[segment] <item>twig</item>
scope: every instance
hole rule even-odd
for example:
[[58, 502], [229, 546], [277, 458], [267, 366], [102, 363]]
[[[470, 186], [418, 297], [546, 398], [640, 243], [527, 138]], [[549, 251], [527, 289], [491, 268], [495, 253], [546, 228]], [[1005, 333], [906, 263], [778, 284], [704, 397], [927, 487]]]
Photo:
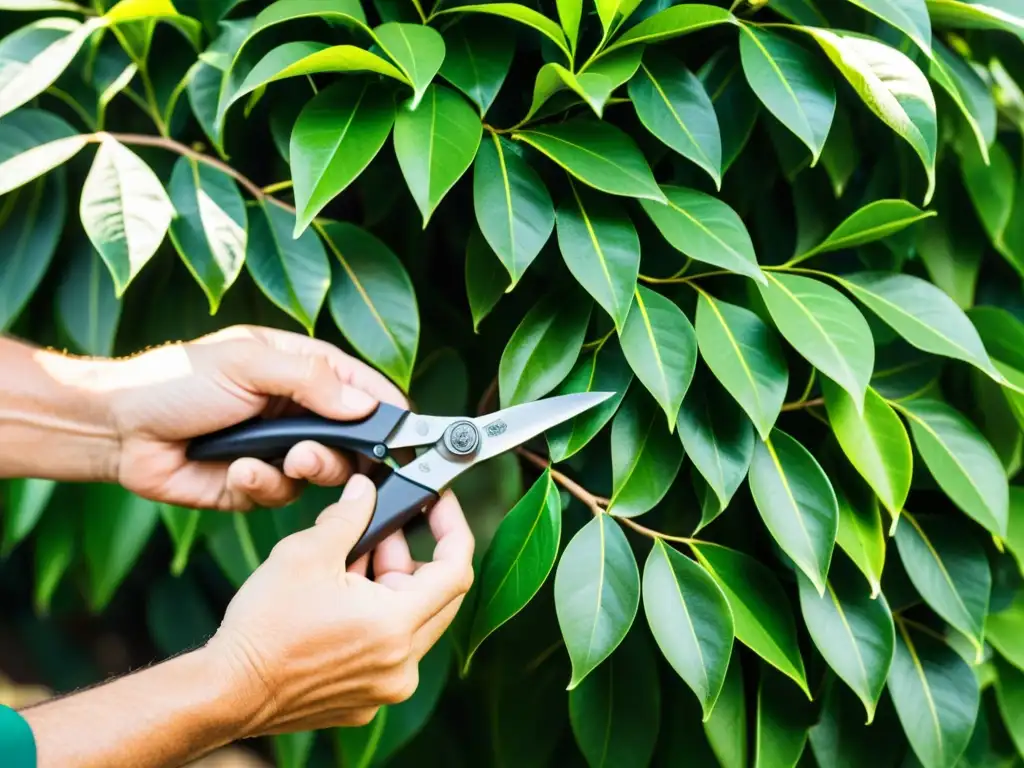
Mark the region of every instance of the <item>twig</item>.
[[781, 407], [781, 411], [786, 412], [801, 410], [816, 406], [824, 405], [824, 398], [819, 397], [811, 400], [801, 400], [786, 404]]
[[493, 399], [497, 391], [498, 383], [498, 379], [496, 376], [488, 386], [482, 395], [478, 403], [477, 410], [477, 415], [482, 415], [488, 411], [490, 403]]
[[102, 131], [86, 136], [86, 140], [93, 143], [101, 142], [106, 138], [111, 138], [124, 144], [159, 147], [179, 154], [217, 169], [234, 179], [256, 199], [271, 202], [292, 213], [296, 212], [294, 207], [266, 193], [255, 183], [235, 169], [220, 160], [196, 151], [173, 139], [157, 136], [143, 134], [115, 133]]

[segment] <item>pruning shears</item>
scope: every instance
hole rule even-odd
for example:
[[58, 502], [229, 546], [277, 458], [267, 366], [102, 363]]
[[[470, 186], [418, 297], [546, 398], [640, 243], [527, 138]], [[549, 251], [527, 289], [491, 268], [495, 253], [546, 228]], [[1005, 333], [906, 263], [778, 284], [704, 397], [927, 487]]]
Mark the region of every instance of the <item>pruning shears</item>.
[[188, 445], [187, 455], [191, 460], [223, 462], [249, 457], [279, 464], [294, 445], [309, 439], [330, 448], [357, 452], [377, 462], [390, 461], [394, 450], [420, 448], [426, 449], [406, 465], [399, 466], [378, 486], [375, 510], [365, 532], [348, 557], [350, 563], [370, 551], [396, 530], [401, 529], [439, 500], [442, 491], [469, 468], [514, 448], [607, 400], [614, 392], [590, 392], [555, 396], [514, 406], [474, 418], [423, 415], [382, 402], [369, 416], [357, 421], [336, 421], [313, 414], [272, 419], [256, 418], [197, 438]]

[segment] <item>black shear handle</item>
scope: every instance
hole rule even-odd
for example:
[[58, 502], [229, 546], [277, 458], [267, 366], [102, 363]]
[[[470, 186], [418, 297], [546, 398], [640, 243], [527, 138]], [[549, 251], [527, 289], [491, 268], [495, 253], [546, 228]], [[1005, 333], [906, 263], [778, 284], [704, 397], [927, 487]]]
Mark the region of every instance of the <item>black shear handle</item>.
[[390, 535], [403, 528], [419, 515], [425, 512], [439, 500], [439, 494], [434, 490], [421, 485], [394, 471], [378, 486], [375, 510], [367, 528], [360, 539], [347, 557], [347, 564], [350, 564], [366, 553], [371, 551]]
[[386, 440], [407, 413], [404, 409], [381, 402], [374, 412], [361, 420], [337, 421], [313, 415], [268, 419], [256, 418], [191, 440], [185, 454], [190, 460], [205, 461], [233, 461], [246, 456], [272, 463], [281, 462], [292, 447], [301, 442], [310, 440], [335, 449], [356, 451], [378, 461], [387, 456]]

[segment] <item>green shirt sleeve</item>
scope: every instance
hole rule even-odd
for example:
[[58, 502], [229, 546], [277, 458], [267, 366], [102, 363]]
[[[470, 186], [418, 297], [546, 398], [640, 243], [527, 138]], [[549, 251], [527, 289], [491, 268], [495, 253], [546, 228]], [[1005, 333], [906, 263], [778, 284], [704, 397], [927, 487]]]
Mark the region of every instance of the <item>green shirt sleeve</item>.
[[0, 758], [0, 762], [6, 768], [36, 768], [37, 760], [34, 736], [29, 725], [16, 710], [0, 704]]

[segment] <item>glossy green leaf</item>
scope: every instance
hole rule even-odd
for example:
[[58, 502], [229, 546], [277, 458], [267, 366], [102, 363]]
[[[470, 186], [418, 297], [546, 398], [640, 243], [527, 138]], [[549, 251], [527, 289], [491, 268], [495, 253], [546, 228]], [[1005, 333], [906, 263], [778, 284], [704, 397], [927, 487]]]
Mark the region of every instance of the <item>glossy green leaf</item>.
[[888, 199], [874, 201], [854, 212], [835, 228], [823, 242], [801, 255], [800, 260], [822, 253], [852, 248], [888, 237], [918, 222], [936, 215], [934, 211], [925, 212], [905, 200]]
[[984, 639], [985, 616], [989, 609], [992, 578], [986, 554], [969, 523], [961, 518], [949, 516], [924, 515], [915, 518], [908, 514], [896, 533], [896, 543], [905, 570], [914, 586], [930, 607], [969, 639], [980, 656]]
[[592, 302], [575, 297], [568, 301], [562, 294], [550, 293], [532, 307], [514, 331], [502, 354], [499, 366], [499, 396], [502, 408], [542, 398], [561, 383], [572, 369], [579, 355], [592, 311]]
[[741, 654], [733, 651], [722, 690], [710, 717], [703, 724], [704, 731], [717, 763], [724, 768], [744, 768], [748, 767], [747, 708], [743, 665]]
[[245, 265], [257, 285], [270, 301], [301, 324], [311, 335], [331, 281], [331, 269], [324, 247], [315, 233], [308, 230], [297, 239], [293, 238], [295, 215], [268, 201], [248, 210], [248, 235]]
[[665, 202], [665, 195], [657, 184], [645, 158], [631, 138], [613, 125], [587, 117], [578, 117], [528, 130], [516, 131], [511, 138], [525, 142], [564, 168], [570, 174], [585, 184], [610, 194]]
[[611, 431], [613, 491], [608, 508], [609, 512], [619, 517], [633, 517], [646, 513], [657, 505], [667, 493], [677, 474], [683, 458], [683, 448], [680, 442], [666, 427], [659, 409], [654, 401], [642, 387], [633, 386], [613, 419]]
[[810, 580], [819, 594], [823, 593], [838, 529], [838, 503], [829, 479], [811, 453], [795, 439], [776, 427], [767, 441], [759, 441], [755, 448], [749, 472], [749, 485], [756, 505], [767, 527], [778, 544]]
[[555, 607], [559, 625], [572, 666], [572, 674], [567, 689], [574, 690], [619, 647], [632, 625], [638, 611], [640, 599], [640, 574], [632, 550], [619, 524], [610, 516], [603, 514], [594, 518], [575, 534], [568, 543], [557, 565], [554, 586]]
[[825, 679], [824, 692], [819, 697], [821, 701], [820, 716], [809, 732], [810, 749], [818, 765], [839, 766], [846, 768], [873, 768], [879, 764], [881, 755], [885, 756], [881, 763], [897, 765], [907, 752], [907, 743], [888, 697], [881, 698], [879, 716], [870, 726], [866, 725], [863, 705], [846, 685], [833, 674]]
[[534, 118], [548, 102], [558, 95], [567, 95], [568, 90], [574, 93], [587, 104], [598, 118], [603, 117], [605, 106], [614, 91], [633, 77], [640, 65], [642, 53], [642, 47], [634, 46], [601, 58], [587, 66], [586, 70], [576, 73], [556, 62], [548, 62], [538, 72], [535, 80], [532, 99], [529, 110], [520, 123], [524, 124]]
[[444, 40], [440, 32], [426, 25], [395, 22], [386, 22], [373, 29], [375, 41], [384, 51], [401, 69], [413, 88], [413, 95], [408, 105], [408, 109], [415, 110], [418, 106], [445, 58], [446, 48]]
[[516, 151], [507, 141], [496, 134], [489, 132], [479, 144], [473, 171], [473, 197], [476, 220], [481, 231], [491, 248], [505, 266], [511, 280], [507, 290], [513, 289], [549, 239], [555, 225], [554, 205], [548, 190], [538, 174]]
[[741, 552], [716, 544], [703, 542], [691, 544], [698, 561], [714, 578], [726, 595], [734, 618], [736, 637], [759, 656], [795, 681], [810, 698], [803, 661], [800, 653], [792, 608], [776, 576], [762, 563]]
[[854, 691], [865, 707], [868, 725], [874, 720], [876, 709], [884, 688], [894, 654], [895, 632], [892, 614], [884, 595], [872, 596], [870, 587], [847, 558], [839, 557], [829, 571], [825, 594], [820, 594], [809, 580], [798, 574], [800, 605], [810, 636], [828, 664], [845, 683]]
[[954, 102], [973, 133], [978, 152], [986, 166], [990, 161], [989, 146], [994, 142], [997, 130], [997, 109], [995, 99], [988, 84], [973, 67], [970, 63], [955, 53], [940, 40], [932, 40], [933, 53], [928, 72], [930, 78], [944, 90]]
[[1024, 752], [1024, 726], [1019, 717], [1019, 713], [1024, 705], [1024, 673], [1014, 667], [998, 656], [993, 659], [996, 671], [995, 688], [997, 705], [1000, 713], [1018, 753]]
[[722, 24], [736, 24], [736, 18], [726, 9], [710, 5], [694, 3], [666, 8], [639, 22], [604, 49], [606, 53], [616, 50], [624, 46], [642, 43], [649, 44], [678, 37]]
[[[736, 402], [710, 380], [702, 379], [689, 389], [679, 414], [678, 434], [688, 458], [704, 478], [717, 498], [716, 513], [726, 508], [747, 474], [753, 456], [755, 444], [755, 431], [750, 421]], [[698, 530], [711, 522], [704, 511]]]
[[619, 26], [627, 21], [630, 16], [640, 4], [640, 0], [595, 0], [595, 6], [606, 38]]
[[913, 458], [910, 439], [900, 418], [879, 394], [871, 387], [867, 388], [863, 410], [858, 413], [851, 397], [831, 380], [823, 377], [821, 384], [829, 420], [834, 434], [845, 455], [878, 496], [893, 519], [894, 528], [909, 494], [913, 472]]
[[289, 156], [298, 215], [295, 235], [300, 234], [330, 201], [347, 189], [379, 152], [391, 132], [395, 119], [395, 105], [392, 95], [369, 80], [347, 78], [321, 92], [306, 103], [296, 120], [290, 137]]
[[65, 173], [60, 170], [35, 181], [5, 197], [0, 216], [0, 331], [6, 330], [17, 320], [43, 279], [57, 249], [67, 216], [67, 190]]
[[836, 494], [839, 510], [839, 524], [836, 543], [856, 565], [868, 582], [873, 598], [877, 598], [881, 590], [881, 582], [886, 556], [887, 538], [877, 497], [863, 485], [852, 485], [848, 488], [834, 482], [833, 487]]
[[718, 51], [709, 58], [697, 73], [714, 107], [721, 136], [722, 174], [732, 166], [751, 136], [761, 108], [759, 100], [750, 88], [743, 74], [740, 56], [736, 49], [726, 48]]
[[467, 297], [472, 316], [474, 332], [479, 332], [480, 324], [483, 320], [494, 308], [510, 286], [509, 275], [503, 264], [492, 250], [480, 230], [475, 228], [471, 233], [466, 245], [465, 281]]
[[50, 514], [44, 515], [38, 526], [35, 534], [33, 607], [41, 617], [49, 614], [53, 596], [74, 559], [78, 533], [68, 510], [55, 510], [51, 508]]
[[613, 396], [602, 403], [573, 418], [546, 431], [545, 435], [549, 448], [549, 458], [555, 462], [564, 461], [582, 450], [604, 427], [617, 411], [634, 377], [617, 339], [609, 339], [601, 345], [587, 350], [580, 356], [572, 370], [557, 391], [558, 395], [585, 392], [613, 392]]
[[394, 147], [403, 176], [422, 217], [424, 229], [438, 205], [472, 164], [481, 143], [482, 127], [479, 119], [465, 99], [449, 88], [435, 84], [428, 88], [418, 107], [414, 111], [404, 104], [399, 109], [394, 128]]
[[750, 236], [738, 214], [725, 203], [712, 196], [696, 190], [683, 187], [666, 185], [661, 188], [667, 198], [667, 205], [657, 202], [641, 201], [641, 205], [666, 240], [675, 248], [691, 258], [747, 276], [762, 284], [767, 282], [758, 265]]
[[569, 714], [571, 729], [579, 749], [590, 768], [603, 768], [635, 762], [641, 765], [649, 764], [657, 740], [661, 701], [660, 685], [653, 650], [642, 634], [633, 631], [610, 658], [569, 694]]
[[348, 222], [329, 222], [318, 229], [331, 256], [334, 267], [329, 296], [330, 311], [339, 329], [360, 355], [391, 378], [404, 392], [408, 390], [415, 364], [420, 332], [419, 310], [417, 297], [411, 281], [401, 261], [378, 237]]
[[225, 293], [234, 283], [241, 272], [245, 258], [248, 226], [244, 201], [234, 180], [220, 171], [182, 156], [174, 166], [168, 190], [175, 214], [170, 224], [170, 238], [182, 259], [205, 293], [210, 303], [211, 315], [216, 312]]
[[813, 165], [817, 163], [830, 131], [836, 108], [835, 86], [828, 71], [809, 49], [782, 34], [744, 24], [741, 28], [740, 51], [744, 74], [750, 86], [765, 107], [811, 151]]
[[502, 520], [490, 544], [480, 569], [480, 585], [465, 665], [467, 669], [474, 653], [484, 640], [523, 609], [545, 582], [553, 567], [558, 554], [561, 534], [562, 506], [558, 491], [549, 471], [545, 471], [510, 512]]
[[640, 263], [640, 241], [631, 218], [617, 200], [569, 181], [571, 196], [567, 196], [559, 206], [556, 215], [558, 244], [565, 264], [579, 283], [610, 316], [619, 332], [623, 329], [632, 304]]
[[808, 701], [793, 683], [772, 667], [761, 665], [757, 691], [757, 708], [754, 768], [795, 768], [800, 762], [807, 745], [809, 730], [814, 720]]
[[171, 575], [180, 576], [187, 565], [191, 551], [200, 529], [202, 512], [197, 509], [190, 509], [164, 504], [160, 504], [160, 515], [174, 543], [174, 555], [170, 567]]
[[105, 138], [101, 142], [83, 186], [80, 203], [80, 214], [86, 234], [107, 265], [113, 277], [118, 298], [123, 295], [128, 286], [153, 256], [165, 237], [174, 214], [174, 208], [158, 177], [135, 153], [113, 138]]
[[862, 409], [866, 390], [874, 367], [874, 341], [866, 320], [852, 303], [838, 291], [814, 279], [798, 275], [769, 273], [767, 285], [758, 288], [772, 318], [781, 333], [800, 355], [850, 394], [858, 411]]
[[689, 320], [679, 307], [663, 296], [643, 286], [637, 286], [628, 317], [619, 336], [625, 355], [637, 377], [664, 410], [670, 431], [674, 429], [679, 410], [696, 368], [697, 342], [695, 332]]
[[931, 51], [932, 33], [928, 10], [925, 0], [849, 0], [849, 1], [880, 18], [907, 35], [926, 53]]
[[486, 115], [507, 78], [515, 49], [515, 41], [504, 26], [497, 25], [487, 18], [464, 17], [457, 23], [443, 30], [446, 52], [440, 71], [441, 76], [461, 91], [476, 104], [482, 118]]
[[1024, 596], [1019, 588], [1014, 599], [1008, 606], [993, 607], [993, 611], [986, 616], [985, 633], [985, 640], [1002, 656], [1018, 669], [1024, 671], [1024, 649], [1020, 642], [1021, 633], [1024, 629]]
[[87, 594], [90, 609], [95, 612], [102, 611], [109, 603], [121, 583], [140, 555], [159, 518], [159, 505], [125, 490], [119, 486], [107, 484], [90, 484], [85, 489], [82, 501], [83, 507], [89, 510], [89, 522], [84, 527], [82, 542], [89, 577]]
[[280, 768], [306, 768], [314, 743], [316, 731], [296, 731], [273, 736], [274, 753], [276, 764]]
[[0, 195], [7, 194], [70, 160], [86, 145], [86, 137], [76, 132], [73, 127], [60, 117], [46, 111], [25, 107], [0, 118]]
[[768, 437], [781, 410], [788, 386], [788, 370], [781, 346], [775, 333], [753, 312], [745, 308], [719, 300], [702, 290], [699, 295], [696, 316], [696, 333], [701, 357], [722, 384], [752, 420], [762, 438]]
[[562, 29], [558, 24], [534, 9], [520, 3], [504, 2], [490, 2], [483, 4], [474, 4], [460, 5], [437, 11], [437, 15], [452, 13], [479, 13], [493, 15], [512, 20], [532, 28], [548, 38], [552, 42], [569, 58], [571, 55]]
[[734, 628], [731, 610], [721, 589], [705, 570], [684, 555], [656, 539], [644, 567], [642, 592], [645, 614], [652, 633], [663, 655], [699, 699], [705, 722], [714, 708], [724, 683], [733, 648]]
[[926, 0], [929, 13], [935, 26], [974, 29], [994, 29], [1007, 31], [1024, 39], [1024, 14], [1014, 5], [1013, 0], [987, 0], [983, 2], [976, 0]]
[[51, 86], [70, 64], [90, 36], [105, 23], [96, 16], [84, 22], [64, 17], [50, 17], [31, 22], [17, 29], [0, 40], [0, 117], [5, 116], [34, 99]]
[[991, 532], [999, 536], [1006, 535], [1008, 515], [1008, 487], [1006, 475], [998, 456], [976, 427], [961, 413], [938, 399], [921, 397], [899, 403], [897, 407], [908, 421], [915, 446], [924, 463], [939, 486], [959, 508]]
[[921, 160], [928, 181], [923, 204], [930, 203], [935, 187], [935, 169], [938, 138], [935, 100], [926, 76], [908, 56], [895, 48], [873, 39], [821, 28], [805, 27], [804, 31], [814, 38], [872, 112], [910, 145]]
[[987, 164], [979, 151], [962, 147], [960, 168], [965, 187], [979, 219], [992, 245], [1015, 266], [1016, 262], [1007, 246], [1007, 237], [1014, 211], [1016, 183], [1015, 163], [1009, 153], [998, 141], [989, 148], [989, 158]]
[[923, 765], [938, 768], [951, 768], [957, 764], [967, 745], [977, 718], [980, 696], [977, 680], [972, 670], [956, 651], [930, 634], [913, 629], [898, 621], [894, 656], [887, 686], [898, 716], [913, 752]]
[[722, 162], [722, 144], [718, 118], [711, 100], [700, 80], [675, 57], [657, 49], [646, 51], [637, 73], [629, 80], [628, 93], [638, 117], [647, 129], [669, 147], [704, 169], [714, 181], [717, 189], [721, 187]]
[[31, 478], [13, 478], [6, 483], [4, 496], [3, 535], [0, 547], [0, 557], [7, 557], [13, 549], [31, 533], [42, 516], [53, 494], [56, 484], [54, 480]]
[[75, 242], [66, 270], [61, 277], [56, 295], [55, 308], [57, 319], [63, 330], [81, 353], [94, 356], [109, 357], [113, 354], [115, 338], [122, 314], [122, 302], [116, 297], [114, 284], [109, 272], [98, 254], [87, 239], [83, 237]]

